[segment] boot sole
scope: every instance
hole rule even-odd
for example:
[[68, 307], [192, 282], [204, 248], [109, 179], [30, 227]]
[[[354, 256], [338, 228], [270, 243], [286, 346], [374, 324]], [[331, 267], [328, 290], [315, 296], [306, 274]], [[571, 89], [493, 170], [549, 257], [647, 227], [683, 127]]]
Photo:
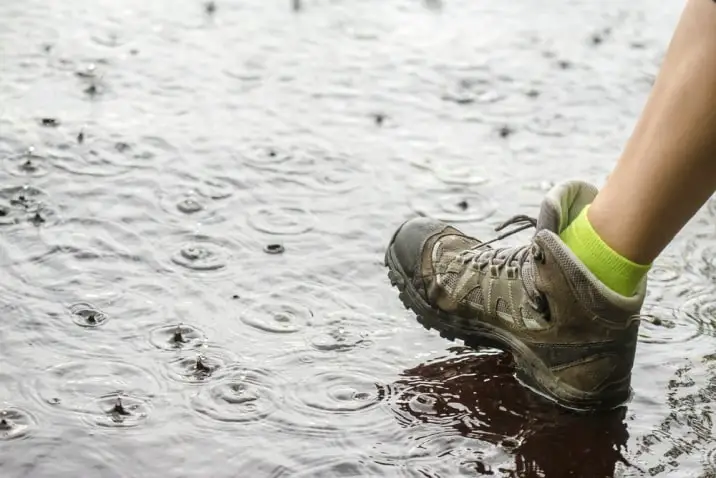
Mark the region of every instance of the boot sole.
[[391, 242], [386, 252], [384, 264], [388, 269], [388, 277], [392, 286], [399, 290], [399, 298], [406, 308], [415, 313], [417, 321], [427, 330], [436, 329], [441, 337], [451, 340], [460, 339], [469, 347], [489, 346], [511, 353], [516, 364], [516, 377], [519, 382], [536, 393], [563, 407], [580, 412], [618, 408], [625, 403], [629, 397], [598, 397], [593, 394], [582, 392], [564, 383], [549, 370], [547, 366], [532, 353], [526, 345], [514, 337], [489, 324], [472, 321], [468, 324], [466, 319], [446, 313], [432, 307], [420, 296], [398, 262]]

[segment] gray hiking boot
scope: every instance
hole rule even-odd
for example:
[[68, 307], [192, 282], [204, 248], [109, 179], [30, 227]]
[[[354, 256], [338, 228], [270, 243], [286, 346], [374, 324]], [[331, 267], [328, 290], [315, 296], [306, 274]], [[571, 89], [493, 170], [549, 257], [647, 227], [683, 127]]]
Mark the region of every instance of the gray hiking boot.
[[[564, 406], [576, 409], [611, 408], [622, 404], [630, 398], [630, 381], [637, 340], [640, 311], [646, 291], [646, 278], [633, 297], [622, 296], [610, 290], [591, 273], [559, 238], [559, 234], [597, 194], [597, 188], [584, 182], [573, 181], [552, 188], [542, 203], [539, 219], [517, 216], [496, 229], [512, 225], [519, 226], [486, 243], [465, 235], [453, 227], [432, 219], [418, 218], [407, 221], [395, 232], [385, 257], [391, 283], [399, 288], [401, 302], [416, 313], [419, 322], [429, 329], [434, 327], [447, 339], [461, 338], [468, 346], [493, 345], [511, 352], [517, 364], [517, 376], [527, 386]], [[537, 227], [530, 244], [517, 247], [493, 248], [490, 244], [529, 227]]]

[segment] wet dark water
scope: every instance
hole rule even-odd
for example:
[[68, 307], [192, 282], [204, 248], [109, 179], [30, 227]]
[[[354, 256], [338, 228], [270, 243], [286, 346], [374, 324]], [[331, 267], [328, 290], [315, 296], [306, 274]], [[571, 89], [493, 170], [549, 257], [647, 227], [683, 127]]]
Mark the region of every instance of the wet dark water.
[[610, 170], [641, 109], [680, 11], [681, 3], [556, 1], [526, 2], [305, 0], [295, 12], [291, 2], [219, 1], [209, 11], [199, 2], [55, 2], [31, 0], [0, 4], [0, 266], [0, 464], [4, 476], [52, 477], [245, 476], [257, 477], [650, 476], [716, 477], [716, 444], [712, 416], [716, 385], [716, 201], [704, 208], [654, 267], [635, 369], [635, 396], [628, 408], [597, 416], [574, 416], [538, 399], [515, 383], [510, 357], [493, 350], [468, 350], [423, 330], [401, 306], [381, 266], [383, 249], [396, 225], [417, 212], [457, 222], [474, 234], [486, 236], [499, 221], [516, 213], [532, 214], [552, 183], [577, 176], [600, 183]]

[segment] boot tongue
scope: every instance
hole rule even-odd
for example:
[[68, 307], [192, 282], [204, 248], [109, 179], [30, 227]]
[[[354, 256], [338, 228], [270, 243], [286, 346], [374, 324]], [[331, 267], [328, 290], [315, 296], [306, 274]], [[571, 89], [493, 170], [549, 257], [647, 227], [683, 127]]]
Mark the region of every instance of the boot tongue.
[[594, 199], [598, 191], [594, 185], [581, 181], [573, 180], [554, 186], [546, 195], [542, 202], [540, 212], [537, 223], [537, 230], [546, 229], [558, 234], [562, 232], [577, 216], [585, 206], [589, 205]]

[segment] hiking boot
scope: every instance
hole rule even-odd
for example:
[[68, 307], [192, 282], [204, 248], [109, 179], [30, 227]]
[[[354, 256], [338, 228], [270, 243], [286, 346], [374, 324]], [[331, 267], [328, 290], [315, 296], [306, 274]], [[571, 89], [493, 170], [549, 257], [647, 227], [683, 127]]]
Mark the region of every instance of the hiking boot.
[[[627, 402], [631, 392], [630, 383], [639, 325], [639, 314], [646, 291], [646, 278], [632, 297], [621, 296], [609, 289], [592, 274], [560, 239], [559, 234], [596, 196], [597, 188], [584, 182], [572, 181], [553, 188], [542, 202], [539, 219], [517, 216], [498, 227], [498, 231], [512, 225], [514, 229], [486, 242], [468, 236], [453, 227], [433, 219], [419, 218], [408, 220], [396, 231], [387, 250], [385, 261], [391, 283], [399, 288], [401, 301], [418, 316], [418, 321], [426, 327], [438, 329], [442, 336], [451, 340], [458, 338], [471, 346], [492, 345], [512, 353], [516, 361], [518, 378], [528, 387], [566, 407], [576, 409], [613, 408]], [[493, 248], [492, 243], [533, 226], [537, 230], [528, 245]]]

